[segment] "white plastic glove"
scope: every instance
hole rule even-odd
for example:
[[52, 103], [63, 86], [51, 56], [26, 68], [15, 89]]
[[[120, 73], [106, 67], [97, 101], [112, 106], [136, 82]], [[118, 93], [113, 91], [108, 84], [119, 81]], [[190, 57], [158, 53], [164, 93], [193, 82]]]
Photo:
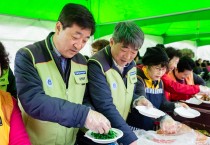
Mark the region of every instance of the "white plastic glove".
[[134, 101], [133, 105], [134, 107], [139, 106], [147, 106], [149, 108], [153, 106], [151, 102], [143, 96], [141, 96], [135, 100]]
[[137, 140], [135, 141], [130, 144], [131, 145], [138, 145]]
[[160, 128], [163, 132], [165, 134], [173, 134], [177, 133], [178, 130], [180, 125], [179, 124], [179, 123], [174, 120], [173, 119], [173, 118], [168, 115], [167, 115], [163, 117], [160, 122]]
[[205, 86], [199, 85], [200, 92], [199, 93], [203, 94], [210, 95], [210, 88], [209, 88]]
[[97, 112], [90, 109], [90, 110], [86, 119], [85, 126], [86, 128], [91, 130], [97, 133], [103, 134], [104, 133], [108, 133], [111, 128], [111, 125], [108, 119], [102, 114]]
[[180, 107], [189, 108], [189, 106], [187, 104], [179, 102], [178, 102], [176, 103], [175, 104], [175, 108], [176, 108]]

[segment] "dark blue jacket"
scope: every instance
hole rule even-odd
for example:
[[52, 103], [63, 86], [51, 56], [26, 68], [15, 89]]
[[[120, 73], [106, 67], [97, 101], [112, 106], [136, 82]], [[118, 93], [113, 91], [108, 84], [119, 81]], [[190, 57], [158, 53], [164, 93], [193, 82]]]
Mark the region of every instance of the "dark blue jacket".
[[[17, 91], [19, 99], [24, 109], [28, 114], [34, 118], [41, 120], [55, 122], [67, 127], [83, 127], [86, 120], [87, 115], [89, 111], [89, 108], [83, 105], [72, 103], [68, 101], [61, 99], [57, 96], [52, 97], [45, 94], [42, 86], [42, 82], [33, 64], [31, 55], [25, 49], [21, 49], [16, 53], [15, 64], [15, 72]], [[49, 48], [54, 57], [55, 61], [57, 60], [56, 55], [51, 44], [50, 38], [54, 33], [50, 33], [45, 42], [44, 40], [39, 42], [35, 43], [31, 46], [43, 49]], [[55, 62], [59, 70], [61, 70], [60, 63]], [[66, 69], [70, 71], [70, 68]], [[64, 80], [67, 77], [63, 77]], [[31, 47], [30, 45], [26, 47]], [[80, 53], [76, 55], [81, 55]], [[67, 86], [70, 87], [72, 86]]]
[[[126, 122], [121, 116], [113, 103], [113, 101], [110, 89], [105, 76], [100, 67], [99, 64], [94, 61], [90, 59], [88, 62], [88, 77], [89, 83], [90, 99], [92, 102], [95, 109], [103, 114], [110, 120], [111, 124], [112, 127], [117, 128], [123, 131], [124, 135], [121, 139], [119, 139], [118, 143], [123, 143], [123, 145], [127, 145], [138, 139], [137, 138], [136, 135], [132, 132]], [[103, 49], [94, 55], [93, 58], [104, 57], [103, 61], [104, 61], [108, 62], [102, 64], [108, 64], [110, 65], [105, 67], [107, 68], [111, 68], [115, 70], [120, 73], [119, 69], [115, 66], [113, 62], [112, 57], [110, 50], [111, 49], [108, 45], [107, 47]], [[132, 61], [124, 70], [122, 75], [121, 75], [123, 80], [126, 85], [127, 79], [125, 75], [129, 70], [136, 64]], [[134, 94], [133, 99], [135, 99], [139, 96]], [[104, 50], [107, 49], [107, 52]], [[138, 91], [140, 90], [136, 90], [134, 91]]]

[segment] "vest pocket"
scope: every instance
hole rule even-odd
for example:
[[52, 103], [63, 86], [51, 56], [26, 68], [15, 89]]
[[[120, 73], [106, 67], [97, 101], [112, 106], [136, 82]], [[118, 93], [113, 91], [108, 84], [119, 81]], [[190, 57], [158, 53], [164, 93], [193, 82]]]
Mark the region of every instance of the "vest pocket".
[[130, 83], [134, 84], [135, 83], [137, 82], [137, 78], [136, 75], [133, 75], [129, 77], [130, 79]]
[[77, 75], [74, 74], [75, 80], [77, 84], [86, 85], [84, 84], [88, 83], [87, 74], [83, 74]]

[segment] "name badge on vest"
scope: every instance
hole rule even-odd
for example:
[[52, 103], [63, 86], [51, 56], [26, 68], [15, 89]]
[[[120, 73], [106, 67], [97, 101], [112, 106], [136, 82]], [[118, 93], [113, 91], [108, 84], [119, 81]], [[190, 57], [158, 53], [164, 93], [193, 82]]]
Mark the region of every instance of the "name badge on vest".
[[75, 71], [74, 74], [74, 78], [75, 76], [76, 83], [84, 85], [88, 82], [87, 78], [87, 74], [86, 71]]
[[79, 75], [86, 74], [86, 71], [78, 71], [74, 72], [76, 74], [74, 75]]
[[3, 125], [2, 120], [0, 115], [0, 126], [2, 126]]
[[136, 83], [137, 81], [136, 71], [132, 71], [134, 72], [130, 72], [130, 82], [132, 83]]
[[132, 71], [134, 72], [130, 72], [130, 76], [136, 75], [136, 71]]

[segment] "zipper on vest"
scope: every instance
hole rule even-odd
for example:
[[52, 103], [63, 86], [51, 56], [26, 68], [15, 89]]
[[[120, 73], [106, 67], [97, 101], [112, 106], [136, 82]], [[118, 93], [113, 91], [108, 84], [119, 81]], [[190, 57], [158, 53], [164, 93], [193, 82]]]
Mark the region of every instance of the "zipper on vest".
[[[123, 118], [125, 116], [126, 112], [126, 110], [127, 98], [126, 96], [128, 96], [128, 92], [126, 91], [124, 96], [125, 100], [124, 98], [125, 102], [124, 100], [124, 106], [125, 106], [123, 110]], [[125, 117], [125, 119], [126, 119], [126, 118]]]
[[66, 97], [68, 100], [68, 89], [66, 89]]

